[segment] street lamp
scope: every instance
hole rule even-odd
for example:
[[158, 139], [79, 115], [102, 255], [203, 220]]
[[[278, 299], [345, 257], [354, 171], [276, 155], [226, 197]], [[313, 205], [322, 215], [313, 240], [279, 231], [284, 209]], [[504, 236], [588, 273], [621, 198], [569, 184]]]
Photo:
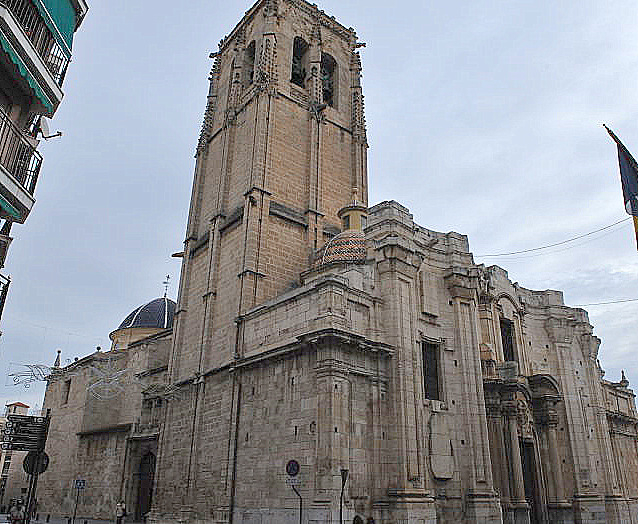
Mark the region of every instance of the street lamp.
[[347, 469], [341, 469], [342, 487], [341, 485], [340, 507], [340, 524], [343, 524], [343, 498], [345, 485], [348, 478], [349, 470]]

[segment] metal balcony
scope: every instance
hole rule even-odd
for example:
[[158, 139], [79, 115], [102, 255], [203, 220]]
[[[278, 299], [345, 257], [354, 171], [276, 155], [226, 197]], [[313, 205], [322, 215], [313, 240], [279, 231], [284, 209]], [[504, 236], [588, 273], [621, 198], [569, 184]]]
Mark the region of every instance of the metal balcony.
[[0, 112], [0, 164], [18, 183], [29, 195], [33, 196], [37, 182], [42, 162], [42, 157], [36, 150], [34, 141], [28, 138], [9, 118], [1, 109]]
[[0, 0], [0, 5], [5, 6], [9, 10], [21, 27], [58, 85], [62, 85], [70, 59], [70, 55], [63, 50], [56, 40], [54, 36], [42, 17], [40, 13], [31, 0]]
[[[3, 275], [0, 274], [0, 319], [3, 312], [7, 297], [11, 280]], [[1, 336], [1, 331], [0, 334]]]

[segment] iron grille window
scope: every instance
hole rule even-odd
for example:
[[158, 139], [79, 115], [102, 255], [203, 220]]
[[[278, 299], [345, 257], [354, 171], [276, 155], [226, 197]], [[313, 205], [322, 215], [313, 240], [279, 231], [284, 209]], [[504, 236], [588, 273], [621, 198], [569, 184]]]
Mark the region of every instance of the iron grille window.
[[504, 318], [500, 320], [500, 324], [504, 359], [506, 361], [515, 361], [514, 340], [513, 333], [514, 335], [514, 326], [512, 321]]
[[424, 386], [425, 398], [432, 400], [440, 400], [439, 379], [439, 345], [426, 342], [422, 343], [423, 364]]

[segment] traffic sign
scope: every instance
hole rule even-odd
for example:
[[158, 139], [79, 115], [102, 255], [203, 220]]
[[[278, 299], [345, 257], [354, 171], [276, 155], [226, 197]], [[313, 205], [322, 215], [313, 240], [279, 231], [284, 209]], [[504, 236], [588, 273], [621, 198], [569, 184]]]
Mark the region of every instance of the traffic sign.
[[289, 460], [286, 466], [286, 470], [287, 474], [291, 477], [295, 477], [299, 473], [300, 469], [300, 467], [299, 463], [295, 460]]
[[84, 479], [77, 479], [74, 481], [74, 485], [75, 489], [80, 490], [84, 490], [86, 487], [86, 480]]
[[49, 459], [48, 455], [44, 452], [30, 451], [25, 458], [23, 462], [23, 468], [27, 474], [39, 474], [43, 473], [47, 470], [49, 463]]
[[2, 433], [2, 444], [0, 447], [4, 450], [29, 451], [39, 451], [44, 449], [45, 444], [48, 431], [49, 417], [40, 417], [10, 414], [7, 418], [4, 431]]
[[302, 480], [298, 477], [287, 477], [285, 481], [287, 485], [292, 486], [296, 486], [300, 485], [301, 481]]

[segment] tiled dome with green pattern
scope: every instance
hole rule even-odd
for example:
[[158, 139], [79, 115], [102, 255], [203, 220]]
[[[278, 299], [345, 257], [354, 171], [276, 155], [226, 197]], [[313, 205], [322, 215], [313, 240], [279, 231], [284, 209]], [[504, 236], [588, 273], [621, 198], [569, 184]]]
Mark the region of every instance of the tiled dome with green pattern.
[[366, 242], [365, 236], [362, 231], [354, 230], [347, 230], [337, 235], [329, 241], [325, 248], [321, 261], [321, 265], [336, 262], [364, 263], [367, 257]]

